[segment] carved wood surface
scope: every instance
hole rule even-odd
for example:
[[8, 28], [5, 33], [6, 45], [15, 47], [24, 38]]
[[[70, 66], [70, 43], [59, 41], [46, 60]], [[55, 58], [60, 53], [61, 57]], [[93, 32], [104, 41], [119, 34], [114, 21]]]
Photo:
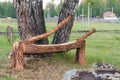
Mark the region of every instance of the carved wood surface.
[[45, 53], [58, 52], [67, 51], [73, 49], [80, 48], [80, 45], [85, 38], [86, 38], [96, 31], [94, 28], [85, 34], [80, 38], [74, 41], [66, 43], [59, 44], [45, 45], [39, 45], [28, 43], [23, 42], [22, 44], [23, 48], [23, 52], [28, 54], [41, 53]]
[[72, 41], [74, 42], [70, 42], [61, 44], [58, 44], [54, 45], [56, 44], [52, 45], [39, 45], [27, 43], [22, 43], [23, 48], [23, 52], [28, 54], [41, 53], [47, 53], [60, 52], [66, 51], [80, 47], [80, 43], [82, 42]]

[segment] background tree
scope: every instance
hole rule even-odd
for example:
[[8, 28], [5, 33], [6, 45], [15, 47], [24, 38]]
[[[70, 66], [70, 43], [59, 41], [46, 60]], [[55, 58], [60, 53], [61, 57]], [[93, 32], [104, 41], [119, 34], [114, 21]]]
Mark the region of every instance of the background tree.
[[[82, 9], [84, 9], [84, 16], [88, 17], [87, 16], [88, 8], [88, 2], [90, 3], [91, 9], [91, 14], [92, 12], [91, 16], [94, 17], [98, 16], [102, 17], [102, 14], [106, 11], [112, 11], [112, 7], [113, 7], [113, 11], [117, 14], [118, 18], [120, 15], [120, 0], [109, 0], [105, 1], [101, 0], [85, 0], [85, 1], [81, 3], [82, 4], [77, 7], [77, 11], [76, 12], [77, 16], [80, 16], [82, 13]], [[0, 2], [0, 17], [2, 18], [11, 17], [15, 18], [16, 17], [15, 15], [15, 11], [13, 6], [15, 5], [11, 2]], [[63, 0], [60, 0], [60, 3], [57, 5], [56, 5], [52, 2], [51, 4], [51, 2], [47, 4], [47, 7], [44, 11], [45, 15], [44, 16], [46, 17], [51, 15], [51, 17], [58, 16], [59, 16], [59, 14], [61, 10], [63, 4]]]
[[13, 3], [9, 2], [8, 3], [7, 8], [8, 6], [7, 10], [8, 8], [7, 15], [9, 17], [16, 18], [15, 13], [15, 11]]
[[107, 9], [108, 11], [112, 11], [113, 9], [113, 12], [117, 14], [117, 16], [120, 16], [120, 0], [108, 0], [107, 5]]
[[9, 2], [0, 2], [0, 17], [3, 17], [1, 18], [6, 17], [11, 17], [15, 18], [16, 17], [15, 14], [14, 7], [13, 3]]
[[59, 14], [62, 8], [63, 4], [63, 0], [60, 0], [60, 2], [57, 6], [56, 8], [57, 16], [59, 16]]
[[1, 2], [0, 3], [0, 15], [1, 19], [3, 16], [3, 6]]
[[110, 10], [111, 12], [113, 6], [114, 8], [116, 4], [116, 2], [118, 0], [107, 0], [107, 6], [108, 10]]
[[[84, 8], [84, 13], [86, 17], [88, 13], [88, 2], [90, 5], [90, 13], [91, 17], [96, 17], [97, 16], [102, 17], [103, 12], [106, 10], [105, 2], [104, 2], [101, 0], [85, 0], [84, 4], [83, 2], [81, 6], [82, 7]], [[82, 12], [82, 9], [79, 11]]]
[[73, 24], [75, 17], [75, 13], [76, 7], [79, 1], [80, 0], [64, 0], [64, 3], [61, 11], [60, 11], [58, 23], [60, 22], [65, 18], [70, 15], [72, 16], [71, 20], [63, 27], [56, 32], [53, 39], [52, 43], [54, 44], [63, 43], [67, 42], [69, 39], [69, 35], [70, 35]]
[[77, 16], [83, 15], [82, 14], [82, 8], [84, 11], [84, 3], [82, 2], [79, 6], [78, 5], [76, 10], [78, 10], [76, 12]]
[[57, 16], [57, 14], [54, 3], [53, 4], [53, 0], [52, 2], [48, 3], [46, 7], [46, 11], [45, 15], [48, 17], [52, 17]]
[[102, 17], [103, 14], [105, 10], [104, 2], [101, 0], [94, 0], [91, 6], [91, 10], [92, 14], [91, 13], [92, 17], [98, 17], [96, 16]]
[[44, 9], [44, 17], [48, 17], [48, 12], [50, 12], [46, 9]]
[[114, 9], [118, 17], [119, 15], [120, 17], [120, 1], [118, 0], [116, 4]]

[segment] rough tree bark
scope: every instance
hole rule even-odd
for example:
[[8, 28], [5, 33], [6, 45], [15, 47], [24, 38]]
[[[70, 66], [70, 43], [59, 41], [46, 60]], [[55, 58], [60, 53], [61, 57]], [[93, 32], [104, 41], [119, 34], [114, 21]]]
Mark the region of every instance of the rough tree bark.
[[63, 19], [70, 15], [71, 16], [72, 16], [71, 20], [69, 21], [71, 22], [69, 22], [63, 27], [56, 32], [53, 39], [52, 44], [55, 44], [68, 42], [70, 33], [71, 33], [71, 31], [75, 17], [75, 8], [79, 1], [80, 0], [64, 0], [64, 3], [61, 11], [59, 15], [59, 18], [58, 23], [59, 23], [63, 20], [65, 20]]
[[[12, 0], [14, 1], [14, 5], [16, 12], [17, 19], [18, 23], [18, 27], [20, 38], [23, 40], [27, 38], [29, 38], [37, 35], [42, 34], [46, 32], [44, 17], [43, 8], [42, 0]], [[43, 44], [48, 44], [48, 39], [46, 38], [44, 39], [39, 41], [36, 43]]]

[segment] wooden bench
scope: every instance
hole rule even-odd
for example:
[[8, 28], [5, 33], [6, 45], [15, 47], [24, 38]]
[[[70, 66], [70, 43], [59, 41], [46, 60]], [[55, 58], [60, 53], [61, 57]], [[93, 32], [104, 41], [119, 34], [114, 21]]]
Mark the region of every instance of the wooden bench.
[[23, 70], [24, 68], [24, 56], [22, 55], [27, 54], [40, 54], [49, 53], [47, 54], [51, 53], [64, 52], [68, 51], [72, 49], [76, 49], [76, 56], [75, 61], [81, 63], [79, 64], [84, 65], [86, 64], [85, 55], [85, 38], [86, 38], [96, 31], [97, 30], [93, 29], [82, 36], [82, 37], [71, 42], [64, 43], [60, 44], [56, 44], [44, 45], [39, 45], [32, 43], [34, 42], [41, 39], [45, 38], [52, 34], [64, 25], [69, 21], [71, 17], [70, 16], [68, 17], [60, 23], [52, 30], [49, 32], [45, 33], [41, 35], [36, 36], [31, 38], [26, 39], [20, 42], [15, 42], [13, 45], [13, 52], [12, 56], [11, 67], [18, 68], [16, 69]]

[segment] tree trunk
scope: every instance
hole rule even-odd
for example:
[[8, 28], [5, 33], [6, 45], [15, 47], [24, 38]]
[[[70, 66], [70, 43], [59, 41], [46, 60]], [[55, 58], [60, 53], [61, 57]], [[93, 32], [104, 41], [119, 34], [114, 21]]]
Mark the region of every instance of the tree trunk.
[[[46, 32], [45, 25], [44, 17], [42, 0], [14, 0], [14, 6], [16, 10], [16, 15], [18, 22], [18, 27], [20, 38], [23, 40], [27, 38], [28, 38], [38, 35], [42, 34]], [[48, 44], [48, 39], [46, 38], [44, 39], [43, 39], [37, 42], [39, 44]]]
[[53, 39], [52, 43], [55, 44], [68, 42], [70, 33], [71, 33], [71, 31], [75, 17], [75, 8], [77, 4], [79, 1], [80, 0], [64, 0], [64, 3], [61, 11], [59, 15], [59, 18], [58, 23], [59, 23], [63, 20], [65, 20], [63, 19], [70, 15], [71, 16], [72, 16], [71, 20], [63, 27], [56, 32]]

